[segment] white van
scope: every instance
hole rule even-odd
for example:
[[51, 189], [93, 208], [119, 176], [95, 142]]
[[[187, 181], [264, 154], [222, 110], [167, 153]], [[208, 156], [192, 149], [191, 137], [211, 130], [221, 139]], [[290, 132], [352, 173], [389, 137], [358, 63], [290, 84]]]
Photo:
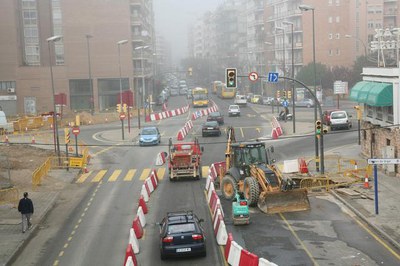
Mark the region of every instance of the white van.
[[8, 123], [4, 111], [0, 111], [0, 133], [13, 133], [14, 131], [13, 123]]
[[234, 102], [236, 105], [240, 105], [245, 106], [247, 105], [247, 100], [245, 95], [236, 95]]

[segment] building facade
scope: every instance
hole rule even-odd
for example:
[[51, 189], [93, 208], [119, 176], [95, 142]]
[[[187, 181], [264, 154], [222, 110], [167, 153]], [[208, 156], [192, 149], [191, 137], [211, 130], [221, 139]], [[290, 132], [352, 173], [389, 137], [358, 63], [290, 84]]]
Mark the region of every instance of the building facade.
[[[7, 115], [32, 115], [53, 111], [53, 95], [66, 97], [56, 97], [57, 110], [89, 110], [101, 111], [113, 109], [120, 100], [120, 91], [135, 90], [133, 75], [139, 70], [135, 68], [139, 63], [131, 60], [138, 54], [136, 47], [145, 44], [153, 47], [153, 26], [151, 1], [120, 0], [111, 2], [91, 0], [84, 1], [70, 0], [5, 0], [0, 2], [2, 13], [0, 17], [0, 31], [2, 35], [0, 42], [0, 104]], [[147, 21], [150, 33], [144, 38], [146, 42], [137, 39], [136, 16], [152, 18]], [[152, 71], [148, 69], [146, 78], [151, 77]], [[147, 9], [135, 9], [143, 4]], [[48, 40], [52, 36], [63, 36]], [[152, 63], [148, 63], [148, 68], [152, 68]]]

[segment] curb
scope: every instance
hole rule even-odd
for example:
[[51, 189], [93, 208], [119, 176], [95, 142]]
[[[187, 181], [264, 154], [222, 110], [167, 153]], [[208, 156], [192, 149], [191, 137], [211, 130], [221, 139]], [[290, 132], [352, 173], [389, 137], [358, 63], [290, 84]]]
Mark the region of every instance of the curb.
[[331, 194], [341, 202], [353, 212], [364, 222], [374, 229], [377, 232], [381, 235], [389, 242], [398, 249], [400, 250], [400, 243], [395, 240], [385, 232], [377, 226], [374, 224], [368, 221], [368, 219], [360, 212], [356, 209], [349, 203], [335, 192], [336, 191], [331, 191]]

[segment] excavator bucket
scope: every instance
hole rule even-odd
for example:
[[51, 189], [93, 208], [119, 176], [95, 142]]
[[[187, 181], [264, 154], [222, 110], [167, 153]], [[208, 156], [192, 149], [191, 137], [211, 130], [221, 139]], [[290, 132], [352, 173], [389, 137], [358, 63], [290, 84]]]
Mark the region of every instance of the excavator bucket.
[[304, 211], [310, 209], [310, 205], [306, 189], [293, 189], [295, 190], [284, 191], [280, 191], [261, 193], [258, 202], [258, 206], [261, 211], [268, 214], [281, 213], [287, 212]]

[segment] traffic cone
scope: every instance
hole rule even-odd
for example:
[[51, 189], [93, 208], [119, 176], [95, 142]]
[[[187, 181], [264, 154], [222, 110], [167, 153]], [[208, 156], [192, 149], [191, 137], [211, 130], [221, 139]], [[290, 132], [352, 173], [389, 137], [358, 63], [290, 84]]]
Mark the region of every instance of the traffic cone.
[[278, 139], [278, 137], [277, 130], [274, 128], [273, 127], [271, 134], [272, 139]]
[[35, 138], [36, 137], [32, 136], [32, 142], [31, 140], [32, 144], [35, 144]]
[[304, 159], [300, 159], [300, 173], [304, 174], [309, 172], [308, 171], [307, 165]]
[[365, 176], [364, 183], [364, 187], [363, 185], [364, 189], [370, 189], [368, 177], [367, 173]]

